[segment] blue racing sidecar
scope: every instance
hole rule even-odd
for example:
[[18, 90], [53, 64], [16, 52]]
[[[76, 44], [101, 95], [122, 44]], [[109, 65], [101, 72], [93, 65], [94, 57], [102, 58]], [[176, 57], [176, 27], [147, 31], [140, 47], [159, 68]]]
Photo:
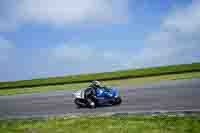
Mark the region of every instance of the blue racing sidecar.
[[74, 100], [75, 104], [79, 107], [87, 107], [94, 108], [98, 106], [113, 105], [117, 105], [121, 104], [122, 100], [120, 96], [119, 97], [119, 93], [118, 89], [117, 89], [113, 87], [104, 87], [100, 88], [97, 88], [96, 91], [96, 96], [95, 96], [91, 98], [86, 98], [85, 94], [85, 90], [87, 89], [83, 89], [78, 91], [73, 94], [74, 98]]

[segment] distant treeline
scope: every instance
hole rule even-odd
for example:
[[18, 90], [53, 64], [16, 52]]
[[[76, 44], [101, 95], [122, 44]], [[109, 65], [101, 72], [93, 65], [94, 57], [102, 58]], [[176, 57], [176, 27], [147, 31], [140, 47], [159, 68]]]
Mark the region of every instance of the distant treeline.
[[0, 82], [0, 89], [6, 89], [10, 88], [13, 89], [17, 88], [34, 87], [43, 86], [54, 85], [69, 84], [80, 83], [84, 83], [89, 82], [93, 80], [105, 81], [110, 80], [115, 80], [133, 78], [146, 77], [153, 76], [166, 75], [171, 74], [175, 74], [193, 72], [200, 72], [200, 63], [194, 63], [192, 64], [185, 64], [169, 66], [165, 66], [150, 68], [139, 69], [131, 70], [127, 70], [111, 72], [100, 73], [90, 74], [73, 75], [69, 76], [57, 77], [52, 77], [44, 79], [23, 80], [19, 81], [5, 82]]

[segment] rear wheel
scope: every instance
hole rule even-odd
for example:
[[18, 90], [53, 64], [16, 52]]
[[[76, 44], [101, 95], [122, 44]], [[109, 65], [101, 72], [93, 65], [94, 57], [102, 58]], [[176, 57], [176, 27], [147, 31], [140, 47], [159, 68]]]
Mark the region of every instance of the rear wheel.
[[81, 99], [75, 99], [74, 102], [77, 106], [77, 108], [80, 108], [85, 106], [85, 102]]

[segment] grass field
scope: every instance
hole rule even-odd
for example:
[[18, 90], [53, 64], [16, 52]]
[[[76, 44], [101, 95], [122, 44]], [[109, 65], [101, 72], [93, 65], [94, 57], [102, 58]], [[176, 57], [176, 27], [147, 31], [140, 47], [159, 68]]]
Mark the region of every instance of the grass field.
[[74, 75], [70, 76], [58, 77], [43, 79], [26, 80], [22, 81], [8, 82], [0, 82], [0, 89], [11, 88], [31, 87], [42, 86], [53, 85], [68, 84], [75, 83], [79, 83], [86, 82], [94, 80], [110, 80], [117, 79], [145, 77], [156, 76], [170, 74], [175, 74], [187, 72], [200, 72], [200, 63], [195, 63], [191, 64], [178, 65], [170, 66], [165, 66], [153, 68], [149, 68], [133, 70], [120, 71], [112, 72], [101, 73], [91, 74]]
[[[118, 80], [108, 81], [102, 82], [106, 85], [113, 86], [118, 86], [118, 87], [126, 85], [140, 85], [148, 83], [157, 82], [161, 81], [162, 80], [172, 80], [185, 79], [196, 78], [200, 78], [200, 72], [191, 72], [193, 73], [176, 74], [166, 75], [149, 77], [137, 78], [133, 78], [122, 80]], [[86, 87], [88, 86], [88, 83], [81, 83], [79, 84], [72, 84], [60, 85], [48, 86], [34, 87], [26, 88], [8, 89], [0, 89], [0, 95], [8, 95], [21, 94], [38, 93], [44, 93], [49, 91], [62, 90], [74, 90]]]
[[0, 121], [0, 132], [3, 133], [199, 133], [200, 129], [200, 116], [184, 116], [186, 117], [170, 116], [170, 117], [165, 115], [157, 116], [140, 116], [123, 116], [101, 117], [89, 117], [67, 118], [69, 117], [60, 118], [36, 119], [1, 120]]

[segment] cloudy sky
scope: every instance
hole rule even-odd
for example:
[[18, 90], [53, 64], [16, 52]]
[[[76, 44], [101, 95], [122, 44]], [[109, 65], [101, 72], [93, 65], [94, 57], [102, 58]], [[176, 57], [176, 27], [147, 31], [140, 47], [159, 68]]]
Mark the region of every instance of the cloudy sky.
[[154, 66], [200, 62], [200, 4], [199, 0], [107, 0], [18, 0], [0, 0], [0, 81], [6, 81], [28, 79], [52, 76], [60, 76], [72, 74], [100, 72], [134, 68], [141, 68]]

